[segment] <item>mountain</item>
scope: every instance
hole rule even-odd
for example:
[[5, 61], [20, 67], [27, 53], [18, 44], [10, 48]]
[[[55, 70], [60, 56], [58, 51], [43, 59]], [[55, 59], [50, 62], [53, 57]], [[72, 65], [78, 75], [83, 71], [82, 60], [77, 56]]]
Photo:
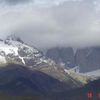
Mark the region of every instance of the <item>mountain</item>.
[[22, 41], [19, 37], [12, 36], [8, 36], [4, 41], [0, 41], [0, 61], [4, 60], [3, 61], [2, 63], [6, 63], [7, 61], [7, 63], [14, 62], [19, 63], [23, 65], [26, 65], [32, 67], [33, 65], [36, 66], [40, 64], [41, 63], [45, 64], [49, 61], [45, 60], [45, 59], [40, 51], [30, 46], [29, 46]]
[[64, 64], [67, 69], [69, 68], [73, 68], [77, 66], [79, 67], [80, 72], [87, 72], [95, 70], [100, 69], [100, 47], [91, 47], [78, 49], [74, 49], [70, 47], [69, 48], [55, 47], [57, 48], [52, 48], [47, 50], [46, 56], [52, 59], [57, 63], [58, 63], [60, 62]]
[[63, 48], [55, 47], [57, 48], [52, 48], [47, 50], [46, 56], [52, 59], [57, 63], [61, 63], [60, 62], [65, 64], [66, 68], [67, 67], [73, 68], [75, 65], [74, 57], [74, 53], [73, 48]]
[[91, 100], [99, 100], [98, 94], [100, 93], [100, 79], [90, 82], [86, 85], [84, 86], [71, 89], [72, 83], [67, 84], [42, 72], [40, 71], [35, 70], [31, 70], [24, 66], [16, 64], [10, 64], [4, 67], [0, 68], [0, 99], [5, 100], [88, 100], [87, 93], [93, 93], [93, 99]]
[[[54, 78], [59, 80], [59, 81], [63, 82], [68, 85], [68, 87], [73, 88], [79, 87], [83, 85], [84, 83], [78, 79], [75, 79], [66, 72], [64, 68], [59, 65], [58, 65], [52, 60], [44, 56], [42, 52], [37, 49], [28, 45], [21, 40], [20, 38], [13, 35], [10, 35], [12, 36], [8, 36], [5, 40], [0, 41], [0, 66], [3, 67], [4, 67], [10, 64], [16, 64], [21, 65], [28, 68], [28, 69], [40, 71]], [[88, 80], [88, 79], [86, 79], [85, 81], [87, 84]], [[69, 83], [70, 83], [71, 86], [69, 86]]]
[[[52, 100], [51, 97], [52, 99], [54, 95], [61, 93], [65, 91], [70, 90], [74, 88], [77, 88], [78, 86], [77, 87], [78, 81], [76, 85], [75, 80], [68, 76], [65, 77], [68, 78], [67, 82], [64, 82], [57, 79], [43, 72], [36, 70], [28, 69], [30, 68], [21, 65], [15, 64], [9, 64], [4, 67], [1, 67], [0, 70], [0, 98], [3, 97], [1, 98], [6, 98], [6, 96], [11, 99], [12, 97], [15, 100], [17, 96], [18, 100], [26, 100], [26, 99], [20, 99], [23, 98], [28, 98], [28, 97], [32, 99], [27, 99], [29, 100], [34, 100], [33, 98], [36, 98], [36, 100]], [[9, 100], [7, 99], [1, 99], [4, 100]], [[46, 99], [47, 98], [49, 99]]]
[[4, 67], [0, 68], [0, 93], [5, 93], [11, 95], [17, 95], [22, 96], [22, 95], [26, 96], [39, 95], [47, 95], [59, 92], [66, 90], [72, 86], [70, 84], [66, 84], [46, 74], [42, 72], [35, 70], [31, 70], [21, 65], [14, 64], [10, 64]]
[[80, 71], [82, 72], [86, 72], [93, 71], [99, 69], [100, 69], [100, 47], [92, 47], [88, 48], [78, 49], [75, 56], [76, 64], [76, 65], [80, 66]]
[[[70, 70], [65, 69], [64, 66], [60, 66], [62, 61], [60, 59], [57, 65], [55, 62], [49, 58], [44, 56], [42, 52], [35, 48], [30, 46], [22, 41], [20, 38], [13, 35], [10, 35], [12, 36], [8, 36], [5, 40], [0, 40], [0, 98], [3, 100], [47, 100], [73, 100], [75, 90], [78, 91], [77, 89], [79, 89], [80, 92], [82, 87], [83, 89], [85, 84], [89, 83], [91, 79], [89, 77], [78, 74]], [[70, 53], [74, 50], [70, 48], [71, 49], [67, 50], [69, 53], [68, 52], [69, 63], [67, 61], [67, 64], [70, 64], [70, 62], [73, 57], [75, 53], [72, 54]], [[66, 49], [64, 49], [61, 55], [62, 55], [66, 54]], [[69, 98], [70, 94], [72, 98]], [[76, 97], [74, 98], [77, 98], [77, 94]], [[67, 55], [64, 56], [67, 57]], [[80, 93], [79, 92], [75, 92], [78, 93]], [[74, 58], [73, 61], [74, 63]]]

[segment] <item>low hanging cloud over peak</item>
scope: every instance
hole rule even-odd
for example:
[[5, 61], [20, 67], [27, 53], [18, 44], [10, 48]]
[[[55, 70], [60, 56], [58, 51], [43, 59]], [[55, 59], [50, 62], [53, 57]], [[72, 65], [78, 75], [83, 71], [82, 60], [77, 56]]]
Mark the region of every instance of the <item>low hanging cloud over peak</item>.
[[[32, 0], [28, 6], [28, 3], [25, 3], [26, 6], [20, 5], [23, 1], [16, 0], [17, 2], [19, 1], [20, 3], [17, 3], [17, 7], [15, 6], [7, 6], [7, 8], [2, 8], [2, 6], [0, 6], [0, 37], [4, 37], [7, 34], [13, 34], [13, 33], [21, 37], [26, 42], [37, 47], [44, 48], [48, 48], [56, 46], [60, 46], [69, 47], [69, 46], [76, 47], [95, 46], [100, 46], [100, 27], [99, 29], [100, 23], [100, 1], [98, 0], [63, 0], [61, 3], [61, 0], [58, 0], [59, 1], [57, 4], [57, 0], [53, 0], [55, 1], [45, 0], [38, 0], [37, 2], [34, 0], [34, 4]], [[47, 4], [46, 6], [43, 4]], [[4, 4], [7, 5], [7, 4], [8, 3]], [[23, 0], [25, 1], [27, 0]]]

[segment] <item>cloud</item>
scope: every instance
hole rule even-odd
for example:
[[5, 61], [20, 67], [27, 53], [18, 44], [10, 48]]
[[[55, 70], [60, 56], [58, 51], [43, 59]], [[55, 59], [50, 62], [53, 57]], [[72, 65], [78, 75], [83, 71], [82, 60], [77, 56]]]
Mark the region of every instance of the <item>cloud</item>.
[[100, 46], [100, 27], [99, 29], [100, 23], [100, 13], [99, 9], [97, 10], [96, 2], [95, 4], [94, 1], [90, 0], [83, 0], [79, 1], [73, 0], [66, 0], [68, 1], [60, 2], [58, 6], [57, 4], [51, 6], [45, 7], [38, 7], [40, 6], [40, 2], [37, 8], [33, 3], [29, 4], [25, 4], [28, 6], [17, 5], [17, 6], [10, 7], [10, 6], [6, 8], [2, 8], [0, 12], [0, 36], [2, 37], [7, 36], [4, 34], [11, 34], [15, 33], [15, 34], [20, 36], [24, 41], [39, 48], [48, 48], [56, 46], [62, 46], [66, 47], [70, 46], [75, 47], [96, 46]]
[[31, 0], [0, 0], [0, 3], [6, 3], [8, 5], [14, 5], [27, 3], [33, 1]]

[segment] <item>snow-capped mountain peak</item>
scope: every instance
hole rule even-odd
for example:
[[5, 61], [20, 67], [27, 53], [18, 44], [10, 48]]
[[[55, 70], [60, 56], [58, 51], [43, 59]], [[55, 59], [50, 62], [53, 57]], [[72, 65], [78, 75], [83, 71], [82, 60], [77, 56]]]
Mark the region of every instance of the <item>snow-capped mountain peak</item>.
[[20, 38], [13, 35], [9, 36], [5, 39], [6, 40], [0, 41], [0, 60], [2, 59], [6, 59], [2, 61], [4, 61], [4, 63], [8, 62], [8, 63], [13, 61], [14, 62], [18, 62], [18, 63], [30, 66], [34, 66], [41, 63], [45, 63], [45, 64], [49, 61], [47, 60], [46, 60], [42, 53], [38, 50], [37, 49], [30, 46], [24, 43]]

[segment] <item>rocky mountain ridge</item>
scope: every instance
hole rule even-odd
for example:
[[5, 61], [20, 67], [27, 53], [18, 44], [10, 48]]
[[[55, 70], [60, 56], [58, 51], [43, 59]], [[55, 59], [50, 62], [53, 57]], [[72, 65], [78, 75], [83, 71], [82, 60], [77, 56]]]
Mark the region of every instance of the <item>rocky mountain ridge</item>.
[[[31, 98], [27, 100], [33, 100], [33, 98], [38, 98], [35, 100], [66, 100], [66, 98], [69, 98], [69, 95], [66, 96], [66, 93], [72, 93], [69, 91], [73, 91], [75, 89], [82, 87], [91, 81], [90, 77], [84, 76], [86, 75], [81, 75], [74, 72], [72, 71], [74, 70], [68, 70], [64, 68], [61, 64], [57, 64], [52, 60], [47, 57], [46, 57], [37, 49], [28, 45], [25, 43], [19, 38], [14, 37], [10, 36], [11, 37], [8, 37], [4, 40], [0, 40], [0, 96], [4, 95], [3, 99], [4, 97], [10, 94], [13, 99], [12, 95], [13, 96], [17, 97], [18, 96], [22, 98], [24, 97], [22, 96], [26, 96], [25, 98], [29, 97]], [[74, 100], [72, 96], [72, 99], [68, 99], [70, 100]], [[59, 95], [60, 93], [60, 97]]]
[[35, 66], [39, 66], [39, 64], [43, 64], [46, 65], [47, 63], [50, 64], [54, 63], [52, 60], [48, 59], [46, 59], [40, 51], [35, 48], [34, 48], [30, 46], [29, 46], [23, 42], [20, 38], [13, 36], [9, 36], [4, 40], [0, 41], [0, 59], [1, 63], [5, 63], [14, 62], [19, 63], [23, 65], [29, 66], [30, 67]]
[[63, 63], [67, 69], [70, 68], [79, 67], [80, 72], [84, 72], [83, 73], [92, 71], [100, 69], [100, 47], [91, 47], [76, 49], [74, 49], [70, 47], [66, 48], [67, 47], [55, 47], [57, 48], [52, 48], [47, 50], [46, 56], [52, 59], [57, 63]]
[[[73, 77], [68, 74], [68, 72], [66, 72], [64, 68], [58, 64], [57, 64], [52, 60], [46, 57], [37, 49], [28, 45], [22, 41], [19, 37], [12, 36], [8, 36], [5, 40], [1, 40], [0, 43], [0, 64], [1, 68], [3, 66], [5, 67], [6, 65], [4, 64], [17, 64], [27, 67], [32, 70], [35, 70], [40, 71], [50, 76], [66, 83], [70, 82], [71, 84], [72, 82], [72, 88], [75, 87], [79, 87], [83, 85], [85, 83], [83, 82], [79, 79], [74, 79], [74, 75]], [[86, 84], [88, 82], [88, 78], [86, 78], [85, 81]], [[81, 78], [83, 78], [82, 76]]]

